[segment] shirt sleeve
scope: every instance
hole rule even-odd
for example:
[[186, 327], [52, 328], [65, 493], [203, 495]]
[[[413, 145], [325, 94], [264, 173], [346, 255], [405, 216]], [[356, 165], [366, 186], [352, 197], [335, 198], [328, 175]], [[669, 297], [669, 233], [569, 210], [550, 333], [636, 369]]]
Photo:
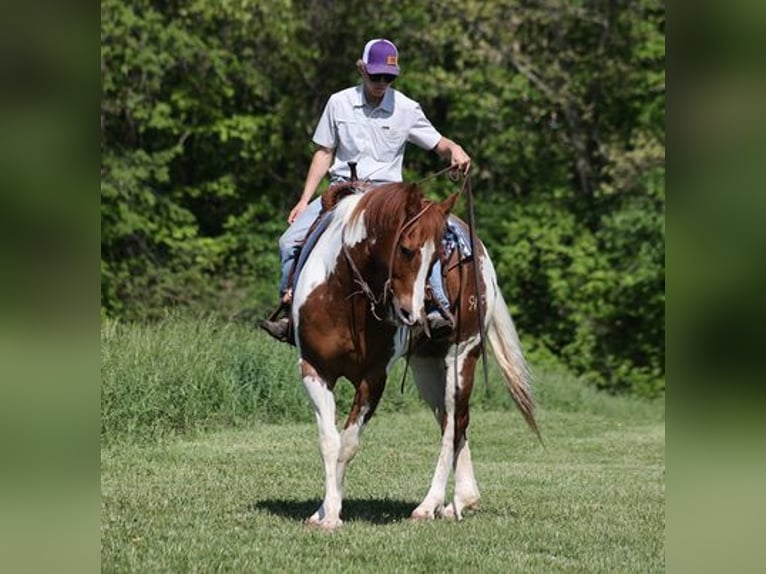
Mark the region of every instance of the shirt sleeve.
[[316, 128], [312, 139], [315, 144], [326, 148], [335, 149], [338, 143], [337, 131], [335, 126], [334, 101], [334, 96], [331, 96], [326, 104]]
[[434, 127], [425, 115], [419, 103], [413, 110], [413, 122], [408, 135], [407, 141], [416, 145], [426, 150], [432, 150], [438, 143], [442, 136]]

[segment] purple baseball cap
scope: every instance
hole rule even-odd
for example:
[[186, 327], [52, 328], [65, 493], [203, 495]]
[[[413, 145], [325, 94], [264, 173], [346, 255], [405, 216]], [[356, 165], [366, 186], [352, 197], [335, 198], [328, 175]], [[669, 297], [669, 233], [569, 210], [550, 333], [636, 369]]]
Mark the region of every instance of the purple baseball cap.
[[368, 41], [363, 50], [362, 59], [368, 74], [384, 74], [399, 75], [398, 56], [398, 52], [396, 46], [389, 40], [379, 38]]

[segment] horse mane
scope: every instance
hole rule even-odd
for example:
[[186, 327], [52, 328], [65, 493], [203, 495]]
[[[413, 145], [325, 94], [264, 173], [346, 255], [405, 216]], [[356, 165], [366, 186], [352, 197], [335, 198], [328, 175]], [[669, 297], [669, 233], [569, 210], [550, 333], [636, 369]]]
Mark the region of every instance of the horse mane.
[[[414, 183], [392, 183], [377, 187], [367, 192], [360, 200], [352, 217], [354, 219], [364, 213], [365, 221], [369, 231], [374, 234], [385, 230], [398, 229], [408, 221], [417, 215], [429, 204], [434, 203], [425, 199], [420, 187]], [[423, 227], [428, 233], [436, 236], [444, 228], [444, 218], [436, 209], [426, 209], [418, 219], [418, 225]]]

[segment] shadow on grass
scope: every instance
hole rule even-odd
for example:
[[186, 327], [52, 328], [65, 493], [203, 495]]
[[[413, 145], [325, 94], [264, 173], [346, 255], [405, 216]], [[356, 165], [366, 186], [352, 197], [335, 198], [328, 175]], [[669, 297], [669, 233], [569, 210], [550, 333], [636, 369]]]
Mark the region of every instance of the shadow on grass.
[[[374, 524], [387, 524], [407, 519], [418, 502], [384, 499], [373, 500], [353, 499], [343, 500], [341, 518], [345, 521], [362, 521]], [[302, 500], [267, 500], [255, 501], [248, 506], [251, 511], [265, 511], [272, 514], [296, 520], [303, 521], [316, 511], [321, 503], [320, 499]]]

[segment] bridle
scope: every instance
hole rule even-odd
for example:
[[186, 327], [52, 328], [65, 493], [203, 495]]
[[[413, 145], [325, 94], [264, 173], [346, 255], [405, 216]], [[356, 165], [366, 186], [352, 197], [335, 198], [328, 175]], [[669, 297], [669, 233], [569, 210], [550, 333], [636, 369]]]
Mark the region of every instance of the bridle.
[[377, 320], [382, 322], [384, 320], [378, 315], [377, 308], [387, 306], [389, 299], [389, 295], [393, 295], [392, 278], [394, 260], [401, 238], [405, 231], [422, 217], [434, 204], [429, 201], [419, 212], [408, 220], [404, 220], [398, 227], [389, 257], [388, 272], [388, 277], [383, 286], [380, 296], [376, 296], [372, 289], [362, 275], [352, 257], [345, 241], [345, 227], [342, 232], [341, 243], [343, 252], [351, 270], [355, 283], [359, 286], [359, 290], [352, 293], [346, 298], [348, 299], [361, 293], [367, 298], [370, 304], [370, 310], [372, 314]]

